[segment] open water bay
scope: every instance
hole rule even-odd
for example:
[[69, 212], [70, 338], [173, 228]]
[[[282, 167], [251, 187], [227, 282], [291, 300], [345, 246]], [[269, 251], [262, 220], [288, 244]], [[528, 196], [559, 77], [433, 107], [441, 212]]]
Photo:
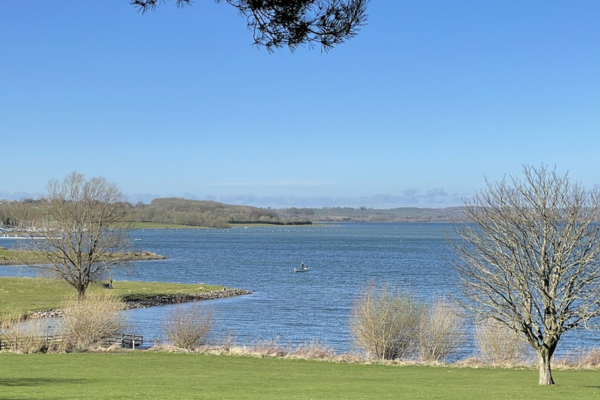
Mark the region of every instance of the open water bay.
[[[362, 224], [357, 223], [310, 227], [281, 227], [184, 230], [155, 230], [133, 231], [130, 236], [142, 238], [132, 242], [135, 249], [155, 252], [167, 256], [168, 260], [136, 262], [131, 272], [115, 275], [115, 286], [121, 280], [163, 281], [185, 283], [205, 283], [252, 290], [252, 295], [211, 301], [216, 321], [214, 336], [217, 342], [231, 336], [236, 342], [251, 344], [254, 340], [279, 339], [280, 343], [296, 345], [316, 340], [326, 343], [339, 353], [352, 350], [348, 322], [353, 302], [363, 287], [373, 280], [407, 292], [426, 302], [433, 302], [437, 298], [456, 293], [450, 263], [453, 256], [446, 236], [453, 234], [451, 224]], [[149, 339], [162, 338], [161, 322], [173, 307], [190, 307], [189, 303], [180, 305], [131, 310], [126, 312], [132, 331]], [[597, 332], [581, 331], [568, 334], [561, 340], [558, 353], [571, 352], [579, 348], [600, 347], [600, 336]], [[474, 348], [469, 338], [459, 357], [469, 356]], [[302, 261], [311, 268], [308, 273], [294, 273], [292, 268], [300, 266]], [[16, 267], [3, 267], [4, 274], [18, 274], [23, 272]]]
[[[219, 337], [232, 336], [239, 342], [250, 342], [256, 339], [273, 339], [278, 337], [282, 343], [298, 344], [318, 339], [332, 346], [337, 351], [349, 351], [350, 340], [347, 324], [354, 298], [371, 279], [388, 282], [426, 300], [453, 291], [448, 282], [447, 257], [449, 253], [444, 231], [445, 226], [394, 224], [344, 224], [335, 226], [313, 227], [239, 228], [223, 230], [171, 231], [136, 232], [142, 235], [142, 240], [134, 242], [136, 246], [168, 256], [169, 260], [136, 263], [136, 279], [190, 283], [211, 283], [252, 290], [252, 295], [211, 302], [218, 320], [217, 329]], [[147, 333], [155, 331], [168, 307], [129, 311], [131, 322]], [[293, 267], [300, 267], [301, 261], [311, 268], [308, 273], [293, 273]]]

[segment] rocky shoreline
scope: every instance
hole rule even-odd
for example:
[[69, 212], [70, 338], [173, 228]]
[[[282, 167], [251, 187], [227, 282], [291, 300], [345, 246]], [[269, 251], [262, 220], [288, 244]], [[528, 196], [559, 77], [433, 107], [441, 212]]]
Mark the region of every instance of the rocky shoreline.
[[[206, 292], [192, 295], [162, 295], [142, 300], [129, 301], [125, 302], [126, 309], [132, 309], [145, 308], [175, 304], [198, 301], [212, 300], [251, 294], [254, 292], [248, 290], [229, 288], [223, 288], [222, 290]], [[31, 311], [27, 313], [26, 318], [31, 319], [53, 318], [62, 316], [62, 310], [57, 309], [42, 311]]]
[[206, 292], [192, 295], [163, 295], [143, 300], [130, 301], [126, 302], [127, 309], [145, 308], [196, 301], [211, 300], [238, 296], [252, 294], [252, 291], [232, 288], [223, 288], [222, 290]]

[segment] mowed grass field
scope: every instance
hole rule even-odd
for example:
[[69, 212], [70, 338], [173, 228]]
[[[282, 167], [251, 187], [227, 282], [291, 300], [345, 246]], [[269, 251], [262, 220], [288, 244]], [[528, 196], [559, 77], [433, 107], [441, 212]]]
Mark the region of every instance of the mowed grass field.
[[537, 371], [533, 370], [371, 365], [299, 360], [234, 356], [221, 356], [193, 353], [182, 354], [141, 351], [130, 351], [119, 353], [93, 353], [30, 355], [0, 354], [0, 398], [5, 399], [529, 399], [600, 399], [600, 370], [555, 371], [556, 386], [551, 387], [537, 386]]

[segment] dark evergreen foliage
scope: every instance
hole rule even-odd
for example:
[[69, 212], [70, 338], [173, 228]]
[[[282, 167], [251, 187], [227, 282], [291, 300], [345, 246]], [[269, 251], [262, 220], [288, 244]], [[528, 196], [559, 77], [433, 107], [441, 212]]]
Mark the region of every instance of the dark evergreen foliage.
[[[369, 0], [214, 0], [218, 2], [224, 1], [239, 10], [240, 14], [246, 17], [248, 26], [253, 32], [254, 45], [265, 46], [269, 51], [286, 46], [292, 50], [303, 44], [311, 46], [316, 43], [320, 45], [323, 50], [328, 50], [356, 36], [360, 26], [364, 25], [367, 19], [366, 9]], [[161, 4], [169, 2], [169, 0], [131, 0], [131, 4], [135, 6], [142, 13], [155, 9]], [[181, 7], [192, 4], [194, 0], [175, 0], [176, 7]]]

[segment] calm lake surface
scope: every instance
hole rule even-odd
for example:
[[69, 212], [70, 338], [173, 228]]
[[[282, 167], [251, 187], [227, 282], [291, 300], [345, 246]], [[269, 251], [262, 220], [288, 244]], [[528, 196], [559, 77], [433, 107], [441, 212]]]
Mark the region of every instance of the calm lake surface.
[[[326, 343], [339, 353], [352, 351], [348, 323], [353, 301], [371, 280], [386, 282], [427, 302], [455, 293], [450, 260], [453, 256], [445, 235], [453, 235], [451, 224], [363, 224], [358, 223], [308, 227], [245, 228], [188, 230], [155, 230], [133, 231], [130, 236], [142, 239], [132, 242], [135, 249], [155, 252], [167, 256], [169, 260], [137, 262], [128, 274], [115, 275], [115, 286], [121, 280], [162, 281], [184, 283], [205, 283], [252, 290], [253, 295], [210, 301], [216, 318], [215, 341], [221, 341], [231, 336], [236, 342], [250, 344], [254, 341], [279, 338], [280, 343], [296, 345], [316, 340]], [[151, 340], [161, 337], [161, 322], [173, 307], [190, 307], [184, 304], [126, 311], [131, 331]], [[558, 353], [572, 352], [579, 348], [600, 347], [600, 333], [581, 331], [563, 335]], [[18, 267], [1, 267], [2, 275], [28, 275], [27, 271]], [[469, 356], [473, 350], [471, 335], [459, 357]], [[311, 268], [308, 273], [294, 273], [292, 268], [300, 266], [302, 261]], [[13, 240], [1, 240], [0, 245], [10, 247], [16, 245]]]

